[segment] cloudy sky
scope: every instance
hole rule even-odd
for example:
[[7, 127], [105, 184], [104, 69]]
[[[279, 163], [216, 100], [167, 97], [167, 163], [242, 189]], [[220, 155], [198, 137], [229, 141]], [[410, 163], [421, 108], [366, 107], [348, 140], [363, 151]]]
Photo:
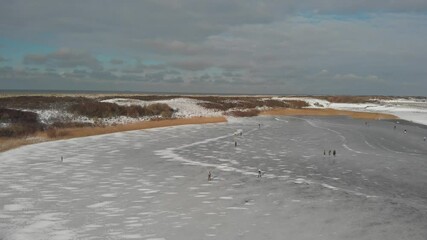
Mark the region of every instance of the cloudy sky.
[[160, 92], [275, 94], [331, 94], [427, 95], [427, 1], [421, 0], [198, 0], [0, 0], [0, 89], [77, 90]]

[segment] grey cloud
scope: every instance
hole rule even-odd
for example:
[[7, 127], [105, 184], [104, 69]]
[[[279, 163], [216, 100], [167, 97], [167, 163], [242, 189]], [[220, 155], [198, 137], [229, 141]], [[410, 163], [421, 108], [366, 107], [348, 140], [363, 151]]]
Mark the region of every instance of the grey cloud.
[[126, 74], [140, 74], [146, 72], [164, 70], [168, 67], [167, 66], [163, 64], [157, 64], [151, 65], [153, 64], [147, 65], [140, 63], [138, 63], [136, 64], [126, 68], [124, 68], [120, 71]]
[[146, 45], [153, 48], [156, 52], [169, 54], [190, 55], [194, 55], [203, 51], [203, 47], [194, 44], [186, 43], [179, 41], [170, 41], [170, 42], [162, 40], [146, 40]]
[[181, 76], [179, 71], [172, 70], [168, 70], [164, 68], [154, 68], [142, 74], [143, 73], [125, 73], [120, 75], [119, 78], [123, 80], [129, 81], [133, 81], [151, 83], [176, 83], [183, 82], [183, 80]]
[[166, 74], [175, 75], [180, 75], [181, 73], [182, 72], [172, 69], [167, 70], [165, 72]]
[[39, 65], [46, 64], [48, 59], [47, 56], [43, 55], [33, 54], [29, 54], [25, 56], [24, 57], [23, 63], [26, 64], [32, 64]]
[[140, 62], [138, 61], [137, 63], [128, 67], [122, 69], [121, 72], [127, 74], [139, 74], [143, 73], [146, 68], [146, 66]]
[[[407, 81], [407, 91], [417, 92], [427, 87], [425, 82], [427, 54], [425, 46], [427, 39], [427, 1], [414, 0], [400, 1], [379, 0], [365, 1], [335, 0], [317, 1], [285, 0], [281, 1], [223, 0], [209, 1], [189, 0], [105, 1], [63, 1], [45, 0], [35, 1], [16, 0], [0, 2], [0, 35], [15, 40], [30, 39], [35, 43], [51, 46], [67, 46], [73, 49], [90, 49], [91, 54], [74, 50], [44, 54], [28, 54], [23, 61], [30, 66], [56, 69], [52, 73], [61, 72], [64, 67], [68, 73], [86, 80], [105, 78], [107, 82], [126, 82], [132, 87], [162, 82], [163, 87], [178, 87], [178, 84], [166, 85], [174, 79], [188, 83], [194, 81], [195, 85], [187, 89], [225, 91], [257, 91], [263, 83], [262, 91], [293, 93], [308, 91], [346, 91], [350, 89], [365, 91], [375, 91], [365, 87], [357, 87], [357, 82], [376, 87], [376, 91], [400, 92], [403, 81]], [[106, 56], [121, 56], [125, 59], [141, 59], [137, 64], [127, 61], [120, 66], [120, 61], [110, 61], [118, 71], [106, 70], [93, 54], [102, 54]], [[203, 81], [210, 86], [204, 89], [199, 78], [208, 71], [211, 75], [209, 80]], [[143, 65], [144, 61], [166, 63], [157, 65]], [[85, 68], [87, 73], [72, 72], [76, 68]], [[328, 74], [317, 75], [324, 69], [328, 69]], [[60, 79], [72, 77], [62, 74]], [[114, 84], [101, 88], [115, 88]], [[222, 85], [216, 88], [208, 84]]]
[[111, 59], [110, 62], [111, 64], [116, 65], [120, 65], [124, 63], [124, 61], [120, 59]]
[[179, 72], [164, 70], [166, 71], [162, 71], [150, 73], [146, 73], [144, 77], [144, 80], [148, 82], [165, 83], [180, 83], [184, 82]]
[[164, 80], [165, 82], [170, 83], [184, 83], [184, 81], [182, 77], [178, 76], [179, 77], [171, 77]]
[[101, 63], [93, 56], [87, 52], [77, 51], [66, 49], [60, 49], [58, 51], [43, 55], [44, 54], [29, 54], [24, 57], [23, 64], [41, 65], [45, 65], [51, 67], [67, 68], [84, 67], [94, 70], [102, 69]]
[[112, 73], [108, 71], [94, 71], [90, 73], [89, 77], [97, 79], [108, 80], [117, 80], [118, 78], [117, 76]]
[[160, 82], [164, 80], [165, 74], [164, 72], [157, 72], [155, 73], [149, 73], [145, 74], [145, 81], [158, 82]]
[[361, 82], [376, 83], [385, 83], [384, 79], [382, 79], [375, 75], [361, 76], [355, 74], [349, 73], [347, 74], [338, 74], [334, 75], [332, 79], [342, 81], [351, 81], [361, 83]]
[[203, 60], [198, 60], [197, 59], [193, 60], [179, 61], [171, 63], [171, 66], [184, 70], [193, 71], [199, 71], [207, 69], [214, 66], [213, 64], [207, 61]]
[[222, 74], [224, 77], [240, 77], [243, 76], [239, 73], [231, 72], [232, 71], [227, 71]]
[[250, 62], [246, 61], [239, 61], [237, 62], [223, 63], [219, 65], [219, 67], [227, 71], [231, 71], [240, 70], [249, 69], [254, 65]]
[[144, 76], [132, 74], [124, 74], [126, 75], [122, 75], [121, 74], [120, 79], [125, 81], [140, 82], [146, 82], [145, 78], [144, 77]]
[[77, 69], [73, 70], [73, 71], [69, 73], [65, 73], [64, 75], [69, 77], [76, 78], [86, 78], [88, 77], [90, 73], [86, 70]]
[[383, 0], [361, 1], [344, 0], [310, 1], [290, 0], [279, 1], [275, 0], [261, 1], [233, 0], [201, 1], [193, 0], [167, 1], [102, 1], [98, 0], [90, 1], [67, 1], [45, 0], [36, 1], [20, 0], [13, 1], [2, 1], [0, 9], [0, 34], [37, 40], [35, 36], [41, 36], [45, 33], [55, 33], [55, 38], [46, 39], [39, 37], [40, 42], [49, 42], [77, 48], [92, 49], [107, 49], [113, 46], [129, 53], [151, 50], [143, 45], [150, 39], [164, 39], [171, 42], [158, 47], [189, 54], [199, 51], [189, 42], [199, 42], [210, 36], [217, 35], [234, 26], [261, 24], [267, 24], [277, 21], [282, 21], [291, 15], [302, 12], [327, 13], [337, 14], [344, 13], [374, 12], [378, 11], [385, 12], [391, 11], [400, 12], [427, 12], [427, 2], [418, 0], [395, 1]]
[[164, 64], [151, 64], [149, 65], [144, 65], [144, 68], [148, 70], [164, 70], [168, 67]]

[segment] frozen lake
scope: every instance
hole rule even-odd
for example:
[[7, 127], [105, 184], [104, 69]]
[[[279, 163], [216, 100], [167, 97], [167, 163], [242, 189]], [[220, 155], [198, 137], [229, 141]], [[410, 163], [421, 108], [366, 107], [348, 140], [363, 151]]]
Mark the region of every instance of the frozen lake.
[[[427, 134], [427, 127], [402, 121], [398, 124], [391, 121], [368, 121], [334, 117], [259, 117], [232, 120], [228, 123], [171, 127], [119, 133], [31, 145], [0, 154], [0, 240], [27, 239], [248, 239], [427, 239], [427, 142], [422, 140]], [[213, 181], [207, 181], [208, 171], [213, 173]], [[257, 169], [263, 170], [263, 177], [257, 178]], [[329, 156], [329, 150], [336, 150], [337, 156]]]

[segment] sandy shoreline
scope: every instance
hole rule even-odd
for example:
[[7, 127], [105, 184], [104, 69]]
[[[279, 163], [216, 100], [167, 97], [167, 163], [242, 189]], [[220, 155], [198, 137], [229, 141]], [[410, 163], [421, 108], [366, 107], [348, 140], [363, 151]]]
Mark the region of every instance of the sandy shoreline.
[[345, 110], [327, 109], [274, 109], [272, 110], [263, 111], [260, 115], [279, 116], [347, 116], [356, 119], [378, 120], [385, 119], [400, 119], [393, 115], [389, 114], [377, 113], [361, 112], [349, 111]]
[[[56, 137], [49, 137], [46, 132], [42, 132], [38, 133], [34, 136], [27, 138], [0, 138], [0, 152], [2, 152], [22, 146], [41, 142], [58, 140], [82, 137], [128, 131], [171, 126], [175, 126], [193, 124], [201, 124], [227, 122], [226, 117], [195, 117], [191, 118], [175, 119], [166, 120], [150, 121], [121, 125], [102, 127], [69, 128], [59, 129], [56, 132]], [[275, 109], [263, 111], [259, 115], [272, 116], [346, 116], [357, 119], [377, 120], [384, 119], [399, 119], [396, 116], [389, 114], [358, 112], [330, 109]]]
[[91, 136], [111, 133], [145, 129], [163, 127], [196, 124], [201, 124], [216, 123], [227, 122], [226, 117], [193, 117], [193, 118], [161, 120], [157, 120], [121, 125], [102, 127], [67, 128], [62, 129], [58, 129], [54, 138], [48, 136], [46, 132], [40, 132], [29, 138], [0, 138], [0, 152], [2, 152], [25, 145], [43, 142], [81, 137]]

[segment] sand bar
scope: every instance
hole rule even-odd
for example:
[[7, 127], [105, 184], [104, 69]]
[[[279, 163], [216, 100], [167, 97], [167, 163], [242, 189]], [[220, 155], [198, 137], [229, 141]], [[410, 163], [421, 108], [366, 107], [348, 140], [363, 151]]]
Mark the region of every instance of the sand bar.
[[273, 115], [282, 116], [347, 116], [356, 119], [369, 119], [373, 120], [390, 119], [399, 119], [395, 116], [390, 114], [377, 113], [359, 112], [343, 110], [329, 109], [330, 108], [324, 109], [319, 109], [308, 108], [304, 109], [276, 109], [264, 111], [259, 115], [266, 115], [275, 116]]

